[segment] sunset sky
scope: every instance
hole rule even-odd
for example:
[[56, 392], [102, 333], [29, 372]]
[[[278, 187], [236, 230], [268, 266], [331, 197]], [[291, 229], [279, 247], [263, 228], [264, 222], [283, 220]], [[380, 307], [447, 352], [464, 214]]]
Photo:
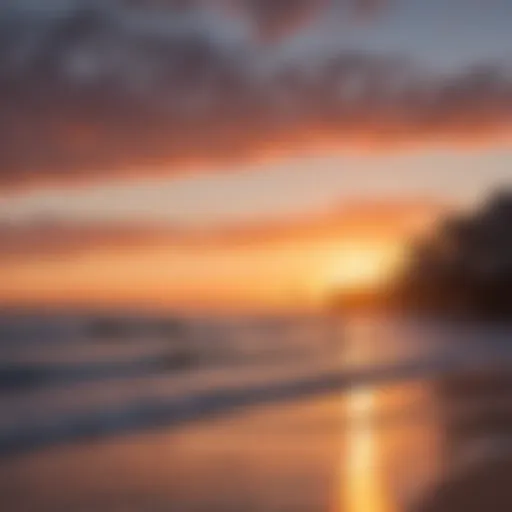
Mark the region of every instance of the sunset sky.
[[8, 304], [110, 306], [144, 305], [192, 310], [268, 310], [316, 306], [332, 289], [374, 284], [400, 264], [405, 242], [449, 209], [470, 207], [498, 186], [512, 185], [512, 34], [512, 0], [289, 0], [145, 0], [5, 0], [0, 7], [0, 302]]

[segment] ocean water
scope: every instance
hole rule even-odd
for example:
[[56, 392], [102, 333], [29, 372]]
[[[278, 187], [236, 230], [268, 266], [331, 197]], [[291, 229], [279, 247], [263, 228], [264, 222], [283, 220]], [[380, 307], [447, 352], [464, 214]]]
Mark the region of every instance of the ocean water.
[[[137, 332], [98, 339], [78, 329], [38, 330], [37, 321], [29, 332], [2, 337], [0, 366], [0, 502], [6, 511], [252, 511], [404, 511], [420, 500], [458, 458], [459, 445], [465, 446], [465, 426], [451, 427], [460, 407], [466, 412], [486, 406], [496, 397], [495, 386], [478, 396], [462, 380], [462, 397], [475, 400], [443, 399], [446, 390], [458, 389], [450, 383], [454, 376], [479, 374], [508, 375], [512, 354], [512, 329], [504, 325], [450, 324], [414, 319], [304, 317], [300, 318], [187, 320], [184, 328], [171, 333]], [[495, 424], [484, 427], [495, 436]]]

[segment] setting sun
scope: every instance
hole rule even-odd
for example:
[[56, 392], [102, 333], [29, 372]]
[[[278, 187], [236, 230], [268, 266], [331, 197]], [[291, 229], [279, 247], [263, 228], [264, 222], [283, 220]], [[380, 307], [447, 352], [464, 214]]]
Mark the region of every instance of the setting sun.
[[337, 289], [345, 290], [377, 288], [392, 277], [403, 262], [403, 250], [400, 246], [386, 245], [370, 245], [364, 246], [348, 245], [341, 251], [328, 277], [328, 286]]

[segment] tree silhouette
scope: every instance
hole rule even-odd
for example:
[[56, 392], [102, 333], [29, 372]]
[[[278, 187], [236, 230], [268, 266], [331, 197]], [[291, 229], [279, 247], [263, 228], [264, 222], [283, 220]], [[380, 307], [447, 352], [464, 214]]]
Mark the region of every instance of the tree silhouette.
[[477, 211], [471, 215], [450, 217], [443, 222], [432, 236], [415, 244], [412, 249], [412, 256], [409, 264], [395, 285], [390, 296], [390, 303], [407, 310], [415, 310], [446, 315], [475, 315], [481, 317], [512, 317], [512, 191], [501, 191], [494, 195]]

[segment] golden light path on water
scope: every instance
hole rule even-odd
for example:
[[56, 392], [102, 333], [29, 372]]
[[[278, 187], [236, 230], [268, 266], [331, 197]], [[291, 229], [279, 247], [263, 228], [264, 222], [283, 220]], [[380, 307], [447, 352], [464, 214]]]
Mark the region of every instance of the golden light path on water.
[[372, 419], [376, 409], [377, 399], [374, 389], [368, 388], [357, 388], [349, 393], [344, 403], [344, 414], [347, 419], [346, 448], [342, 463], [343, 467], [341, 484], [342, 494], [337, 512], [392, 512], [386, 492], [379, 463], [378, 437]]

